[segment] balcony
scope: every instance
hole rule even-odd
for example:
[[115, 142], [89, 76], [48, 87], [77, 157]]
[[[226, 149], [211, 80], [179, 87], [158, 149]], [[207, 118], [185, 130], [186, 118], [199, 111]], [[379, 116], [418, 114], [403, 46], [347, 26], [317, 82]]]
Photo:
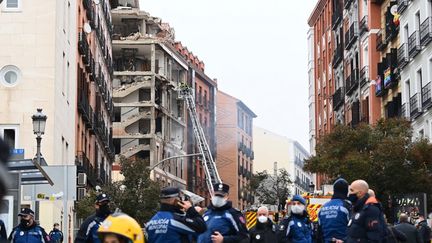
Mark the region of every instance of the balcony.
[[432, 17], [428, 17], [420, 26], [420, 42], [421, 46], [426, 46], [431, 42], [432, 38]]
[[90, 111], [91, 108], [89, 104], [88, 98], [85, 93], [81, 93], [79, 94], [78, 103], [78, 110], [81, 114], [85, 122], [91, 122]]
[[422, 88], [422, 104], [423, 110], [429, 109], [432, 105], [431, 87], [432, 83], [430, 82], [423, 87]]
[[87, 177], [88, 183], [93, 186], [96, 186], [96, 181], [97, 173], [94, 167], [90, 162], [85, 152], [79, 151], [78, 150], [75, 162], [77, 166], [77, 171], [79, 172], [86, 173]]
[[365, 84], [366, 85], [369, 80], [369, 67], [367, 66], [365, 66], [361, 69], [360, 74], [360, 84], [362, 88]]
[[382, 29], [380, 29], [377, 34], [376, 37], [376, 44], [377, 42], [376, 49], [378, 51], [382, 51], [387, 47], [387, 43], [384, 39], [384, 34]]
[[408, 47], [406, 43], [404, 43], [398, 48], [397, 52], [397, 56], [398, 66], [401, 71], [406, 65], [407, 65], [409, 61], [407, 47]]
[[408, 40], [408, 46], [409, 56], [410, 58], [414, 58], [421, 50], [420, 42], [419, 37], [419, 33], [418, 31], [414, 31], [414, 33], [412, 33]]
[[421, 115], [422, 111], [421, 105], [420, 104], [421, 100], [420, 100], [421, 98], [418, 93], [414, 95], [410, 98], [410, 115], [411, 119], [414, 119]]
[[333, 103], [333, 109], [336, 111], [344, 102], [344, 96], [343, 87], [339, 87], [335, 92], [333, 95], [333, 100], [332, 105]]
[[82, 3], [83, 1], [83, 5], [84, 7], [87, 11], [91, 9], [92, 7], [92, 0], [83, 0]]
[[409, 119], [409, 115], [407, 109], [407, 105], [408, 104], [404, 103], [401, 108], [401, 117], [407, 119]]
[[345, 83], [346, 90], [346, 94], [349, 95], [352, 93], [359, 83], [358, 74], [358, 69], [353, 69], [355, 70], [352, 70], [351, 74], [346, 78]]
[[365, 15], [361, 20], [359, 24], [359, 35], [362, 36], [362, 34], [367, 32], [369, 31], [368, 22], [368, 15]]
[[407, 9], [409, 2], [409, 0], [397, 0], [398, 8], [397, 10], [399, 11], [397, 11], [401, 16], [406, 9]]
[[345, 49], [347, 50], [353, 45], [356, 40], [358, 36], [357, 27], [356, 28], [357, 22], [353, 22], [348, 30], [345, 34]]
[[336, 68], [339, 63], [343, 60], [343, 49], [341, 44], [337, 44], [337, 45], [334, 51], [333, 55], [333, 59], [332, 64], [333, 68]]
[[353, 2], [353, 0], [344, 0], [344, 9], [349, 9], [350, 7]]
[[337, 8], [336, 7], [332, 15], [332, 30], [336, 30], [339, 25], [342, 21], [343, 17], [342, 11]]

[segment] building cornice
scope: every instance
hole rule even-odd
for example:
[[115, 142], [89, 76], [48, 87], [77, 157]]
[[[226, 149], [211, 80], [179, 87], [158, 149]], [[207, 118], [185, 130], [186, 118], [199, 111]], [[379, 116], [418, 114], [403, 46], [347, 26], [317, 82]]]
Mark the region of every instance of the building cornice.
[[310, 27], [314, 27], [314, 26], [322, 12], [325, 6], [330, 0], [319, 0], [319, 1], [316, 5], [310, 16], [308, 20], [308, 24]]

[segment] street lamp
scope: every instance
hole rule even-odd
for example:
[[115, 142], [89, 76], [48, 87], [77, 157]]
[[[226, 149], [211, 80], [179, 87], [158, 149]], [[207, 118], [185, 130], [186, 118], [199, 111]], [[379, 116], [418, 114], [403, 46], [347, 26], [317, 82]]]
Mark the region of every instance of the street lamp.
[[40, 166], [41, 154], [40, 149], [41, 141], [42, 137], [41, 137], [44, 133], [46, 124], [47, 116], [42, 113], [42, 109], [41, 108], [37, 108], [37, 113], [32, 116], [33, 124], [33, 131], [36, 136], [37, 144], [37, 152], [36, 156], [37, 158], [37, 162]]
[[313, 182], [310, 182], [309, 187], [311, 193], [313, 193], [315, 188], [315, 184], [314, 186]]

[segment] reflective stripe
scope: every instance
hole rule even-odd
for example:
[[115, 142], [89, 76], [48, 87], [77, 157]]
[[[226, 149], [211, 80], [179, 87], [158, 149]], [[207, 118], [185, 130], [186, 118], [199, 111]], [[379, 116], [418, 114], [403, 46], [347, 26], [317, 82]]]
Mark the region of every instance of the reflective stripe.
[[286, 237], [287, 235], [288, 237], [288, 235], [290, 231], [290, 227], [295, 224], [294, 221], [291, 220], [287, 227]]
[[45, 241], [42, 231], [39, 230], [38, 232], [41, 237], [43, 243], [45, 243]]
[[343, 207], [345, 206], [340, 206], [340, 210], [344, 213], [346, 214], [347, 218], [348, 221], [349, 219], [349, 213], [347, 209], [348, 208]]
[[188, 231], [194, 233], [195, 231], [184, 224], [176, 220], [172, 219], [170, 219], [170, 222], [172, 226]]
[[92, 227], [98, 223], [96, 221], [92, 221], [88, 226], [87, 228], [86, 235], [84, 236], [88, 236]]
[[225, 213], [225, 215], [229, 220], [230, 218], [230, 220], [237, 232], [239, 232], [239, 228], [231, 213], [227, 213], [229, 212]]

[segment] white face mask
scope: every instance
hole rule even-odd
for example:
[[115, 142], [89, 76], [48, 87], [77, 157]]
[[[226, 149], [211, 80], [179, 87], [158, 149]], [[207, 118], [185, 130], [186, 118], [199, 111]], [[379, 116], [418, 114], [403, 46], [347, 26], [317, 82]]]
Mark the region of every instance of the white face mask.
[[259, 216], [258, 219], [258, 221], [261, 223], [265, 223], [269, 220], [268, 219], [267, 217], [262, 215], [263, 216]]
[[225, 205], [227, 201], [225, 198], [217, 196], [213, 196], [215, 197], [212, 197], [212, 205], [216, 207], [221, 207]]
[[302, 214], [304, 212], [305, 208], [305, 206], [303, 205], [294, 205], [291, 207], [291, 211], [295, 214]]

